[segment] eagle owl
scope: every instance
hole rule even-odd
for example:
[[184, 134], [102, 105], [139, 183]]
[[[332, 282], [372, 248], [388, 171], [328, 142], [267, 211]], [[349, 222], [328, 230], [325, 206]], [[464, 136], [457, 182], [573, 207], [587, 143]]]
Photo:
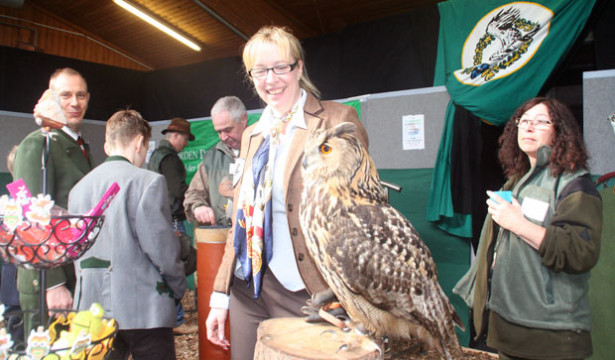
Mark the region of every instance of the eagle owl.
[[324, 278], [356, 327], [374, 335], [406, 340], [416, 338], [438, 350], [443, 358], [460, 360], [463, 356], [454, 328], [455, 323], [462, 327], [461, 321], [438, 283], [437, 270], [429, 250], [409, 221], [389, 204], [372, 159], [353, 134], [357, 126], [350, 123], [342, 123], [330, 130], [314, 132], [306, 142], [302, 166], [304, 185], [301, 207], [301, 223], [309, 250]]

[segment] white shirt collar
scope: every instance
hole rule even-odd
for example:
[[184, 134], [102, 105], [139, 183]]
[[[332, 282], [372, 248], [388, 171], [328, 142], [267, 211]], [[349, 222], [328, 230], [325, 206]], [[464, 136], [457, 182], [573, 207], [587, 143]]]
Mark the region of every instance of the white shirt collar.
[[64, 126], [60, 129], [70, 136], [76, 141], [77, 141], [80, 135], [80, 133], [76, 133], [71, 129], [68, 126]]
[[[261, 134], [265, 137], [270, 131], [277, 121], [277, 120], [273, 113], [273, 109], [268, 105], [264, 110], [258, 122], [252, 131], [251, 136]], [[289, 128], [295, 127], [307, 129], [307, 125], [305, 121], [304, 111], [303, 111], [306, 99], [307, 99], [307, 94], [305, 90], [301, 89], [299, 98], [293, 106], [298, 108], [288, 124]]]

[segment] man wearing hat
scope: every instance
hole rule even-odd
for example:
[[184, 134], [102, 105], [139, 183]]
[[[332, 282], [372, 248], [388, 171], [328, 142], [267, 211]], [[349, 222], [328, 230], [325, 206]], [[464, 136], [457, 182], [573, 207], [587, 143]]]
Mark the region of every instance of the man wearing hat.
[[[180, 239], [180, 241], [187, 238], [189, 243], [189, 238], [185, 233], [184, 221], [186, 217], [183, 206], [184, 196], [188, 186], [186, 183], [186, 171], [183, 163], [178, 155], [187, 146], [189, 141], [196, 139], [190, 130], [190, 124], [187, 120], [177, 117], [172, 119], [170, 123], [166, 129], [162, 130], [162, 134], [166, 136], [159, 144], [151, 156], [148, 165], [148, 169], [159, 173], [165, 176], [167, 182], [169, 201], [171, 208], [172, 221], [173, 229]], [[197, 331], [197, 327], [185, 324], [184, 311], [180, 302], [177, 306], [177, 322], [173, 333], [180, 334], [189, 334]]]

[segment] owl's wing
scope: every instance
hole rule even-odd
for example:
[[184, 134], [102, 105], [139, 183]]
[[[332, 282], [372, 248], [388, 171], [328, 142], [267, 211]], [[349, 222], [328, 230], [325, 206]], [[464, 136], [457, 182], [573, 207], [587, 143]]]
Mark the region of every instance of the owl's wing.
[[440, 305], [450, 309], [450, 305], [439, 285], [436, 267], [428, 248], [423, 242], [414, 228], [404, 216], [388, 204], [381, 205], [364, 205], [352, 207], [347, 217], [340, 216], [330, 222], [330, 233], [332, 240], [327, 251], [330, 256], [331, 265], [338, 273], [349, 289], [363, 297], [375, 306], [399, 316], [410, 318], [430, 318], [426, 304], [435, 301]]

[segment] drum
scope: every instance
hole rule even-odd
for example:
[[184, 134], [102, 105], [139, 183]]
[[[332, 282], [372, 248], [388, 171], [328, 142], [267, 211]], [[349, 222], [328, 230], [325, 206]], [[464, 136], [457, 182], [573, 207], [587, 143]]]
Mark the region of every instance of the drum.
[[[194, 229], [194, 235], [197, 245], [197, 295], [199, 338], [199, 356], [201, 360], [230, 360], [230, 351], [225, 350], [213, 344], [207, 339], [206, 326], [205, 322], [209, 312], [209, 308], [210, 296], [213, 290], [213, 286], [217, 271], [222, 259], [229, 227], [212, 227], [198, 227]], [[230, 340], [230, 324], [227, 317], [226, 328], [226, 337]]]

